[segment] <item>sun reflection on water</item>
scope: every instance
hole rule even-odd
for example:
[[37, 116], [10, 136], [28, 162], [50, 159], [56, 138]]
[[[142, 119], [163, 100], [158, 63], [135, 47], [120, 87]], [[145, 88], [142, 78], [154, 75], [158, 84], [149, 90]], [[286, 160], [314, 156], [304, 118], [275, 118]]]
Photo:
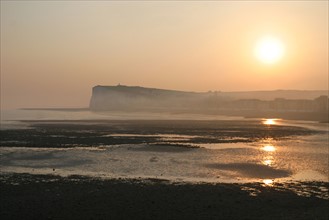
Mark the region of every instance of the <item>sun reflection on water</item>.
[[264, 165], [271, 166], [273, 162], [273, 160], [269, 159], [265, 160], [263, 162]]
[[277, 124], [277, 120], [279, 119], [264, 119], [262, 122], [263, 124], [268, 125], [273, 125]]
[[266, 186], [273, 186], [273, 180], [269, 179], [264, 179], [263, 182]]
[[276, 148], [272, 145], [266, 145], [261, 148], [263, 151], [269, 152], [272, 152], [276, 151]]

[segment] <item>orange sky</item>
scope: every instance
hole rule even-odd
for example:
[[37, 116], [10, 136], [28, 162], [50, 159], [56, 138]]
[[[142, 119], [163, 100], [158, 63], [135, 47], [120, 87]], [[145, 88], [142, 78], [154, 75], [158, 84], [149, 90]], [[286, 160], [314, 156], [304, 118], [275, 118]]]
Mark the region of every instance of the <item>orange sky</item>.
[[[36, 107], [80, 107], [88, 106], [92, 87], [96, 85], [113, 85], [120, 84], [193, 91], [206, 91], [210, 90], [233, 91], [286, 89], [310, 89], [315, 90], [328, 89], [328, 1], [213, 1], [209, 2], [187, 1], [145, 1], [140, 2], [132, 1], [116, 2], [104, 1], [97, 2], [89, 1], [33, 1], [1, 1], [1, 108]], [[274, 36], [285, 45], [285, 53], [279, 61], [270, 65], [260, 62], [254, 55], [254, 47], [266, 35]]]

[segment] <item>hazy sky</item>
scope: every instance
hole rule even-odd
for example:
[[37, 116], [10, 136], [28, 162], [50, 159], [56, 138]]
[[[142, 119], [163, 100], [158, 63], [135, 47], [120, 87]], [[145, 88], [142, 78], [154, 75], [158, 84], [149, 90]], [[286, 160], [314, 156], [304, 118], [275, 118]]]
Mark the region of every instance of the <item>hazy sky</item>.
[[[1, 1], [1, 108], [34, 107], [67, 107], [88, 106], [92, 87], [96, 85], [114, 85], [119, 84], [193, 91], [206, 91], [210, 90], [233, 91], [286, 89], [328, 89], [328, 1], [213, 1], [209, 2], [187, 1], [99, 1]], [[261, 62], [254, 54], [255, 47], [265, 36], [270, 36], [280, 41], [284, 47], [284, 53], [280, 60], [271, 64]]]

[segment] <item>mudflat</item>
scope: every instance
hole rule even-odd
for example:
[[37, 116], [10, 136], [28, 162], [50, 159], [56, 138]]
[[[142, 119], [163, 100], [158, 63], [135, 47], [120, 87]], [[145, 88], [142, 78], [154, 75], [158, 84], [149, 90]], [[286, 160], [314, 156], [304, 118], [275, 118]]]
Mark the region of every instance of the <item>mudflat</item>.
[[12, 147], [60, 148], [71, 147], [85, 147], [111, 145], [134, 144], [153, 143], [171, 145], [177, 146], [177, 139], [164, 140], [161, 134], [187, 136], [186, 140], [181, 138], [178, 142], [194, 146], [203, 143], [246, 143], [255, 142], [269, 138], [277, 140], [299, 136], [317, 134], [322, 132], [307, 129], [302, 127], [282, 125], [264, 125], [258, 120], [43, 120], [26, 120], [21, 122], [26, 123], [28, 127], [20, 129], [10, 129], [1, 131], [1, 146]]
[[[329, 215], [328, 207], [329, 203], [328, 198], [321, 198], [312, 193], [301, 195], [285, 186], [280, 187], [280, 184], [270, 186], [259, 183], [233, 184], [219, 183], [200, 183], [172, 182], [160, 179], [106, 179], [77, 176], [62, 177], [53, 175], [40, 175], [24, 174], [2, 173], [0, 177], [0, 219], [7, 219], [328, 219]], [[302, 188], [320, 187], [327, 192], [329, 186], [328, 182], [304, 182]]]

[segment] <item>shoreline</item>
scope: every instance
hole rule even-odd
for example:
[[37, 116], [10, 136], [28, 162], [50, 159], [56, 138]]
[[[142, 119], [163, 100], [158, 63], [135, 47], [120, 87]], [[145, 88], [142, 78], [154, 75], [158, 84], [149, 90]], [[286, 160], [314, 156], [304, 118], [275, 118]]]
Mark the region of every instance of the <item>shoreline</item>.
[[193, 114], [210, 115], [232, 117], [242, 117], [246, 119], [269, 118], [278, 118], [286, 120], [293, 120], [312, 121], [320, 123], [329, 123], [328, 112], [326, 111], [303, 112], [297, 111], [268, 111], [260, 110], [256, 111], [231, 109], [232, 110], [218, 109], [212, 109], [205, 111], [193, 110], [189, 109], [189, 111], [185, 110], [177, 109], [158, 109], [132, 110], [124, 109], [119, 111], [117, 110], [94, 110], [87, 107], [83, 107], [79, 108], [20, 108], [16, 110], [31, 111], [48, 111], [71, 112], [80, 112], [103, 113], [115, 113], [119, 112], [124, 113], [160, 113], [164, 113], [176, 115], [183, 114]]
[[[75, 176], [63, 177], [51, 175], [7, 174], [1, 173], [0, 178], [1, 206], [1, 219], [188, 219], [302, 219], [327, 219], [329, 215], [327, 208], [329, 201], [325, 199], [320, 199], [313, 195], [300, 196], [288, 189], [278, 189], [274, 187], [266, 186], [259, 183], [234, 184], [220, 183], [216, 184], [204, 183], [193, 184], [189, 183], [169, 182], [165, 180], [149, 179], [110, 179], [104, 180], [82, 176]], [[312, 183], [306, 183], [306, 185], [321, 184], [328, 190], [328, 183]]]

